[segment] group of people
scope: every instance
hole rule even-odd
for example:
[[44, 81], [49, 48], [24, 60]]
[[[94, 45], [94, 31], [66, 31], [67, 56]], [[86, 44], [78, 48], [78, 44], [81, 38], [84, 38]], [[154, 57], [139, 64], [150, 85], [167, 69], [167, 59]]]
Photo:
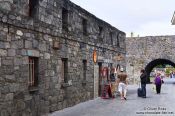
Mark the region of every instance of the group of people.
[[[126, 96], [127, 90], [128, 79], [127, 78], [127, 74], [125, 73], [123, 68], [120, 68], [120, 72], [118, 72], [116, 76], [114, 73], [114, 71], [112, 71], [110, 75], [111, 89], [111, 93], [114, 98], [116, 91], [119, 91], [121, 99], [122, 100], [127, 100]], [[139, 72], [141, 73], [140, 77], [141, 83], [142, 96], [140, 97], [145, 98], [146, 98], [146, 90], [147, 78], [148, 78], [145, 70], [143, 69]], [[154, 83], [156, 87], [156, 90], [157, 94], [160, 94], [161, 90], [161, 85], [164, 83], [163, 78], [160, 72], [157, 72], [155, 76]]]
[[[156, 93], [159, 94], [160, 94], [161, 90], [161, 85], [164, 83], [163, 78], [164, 78], [162, 74], [160, 73], [162, 72], [156, 72], [155, 79], [154, 78], [154, 83], [156, 87]], [[147, 75], [144, 69], [143, 69], [139, 72], [141, 72], [140, 79], [141, 79], [141, 83], [142, 95], [143, 98], [146, 98], [146, 87], [147, 79]]]

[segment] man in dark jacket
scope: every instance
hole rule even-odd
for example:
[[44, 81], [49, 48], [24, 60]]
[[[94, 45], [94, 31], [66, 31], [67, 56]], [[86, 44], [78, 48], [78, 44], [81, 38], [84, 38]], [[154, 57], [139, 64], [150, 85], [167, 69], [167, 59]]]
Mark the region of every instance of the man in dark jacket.
[[141, 87], [143, 94], [143, 96], [141, 97], [146, 98], [146, 87], [147, 79], [147, 75], [144, 69], [143, 70], [142, 68], [140, 77], [141, 81]]

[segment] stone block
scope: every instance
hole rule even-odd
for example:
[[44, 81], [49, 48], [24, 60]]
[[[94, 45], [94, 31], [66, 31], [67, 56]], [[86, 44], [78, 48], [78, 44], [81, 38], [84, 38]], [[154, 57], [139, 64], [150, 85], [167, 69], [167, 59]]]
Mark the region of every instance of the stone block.
[[14, 60], [14, 65], [18, 65], [17, 66], [22, 64], [22, 61], [20, 57], [15, 57]]
[[24, 47], [23, 40], [19, 40], [17, 41], [13, 41], [11, 44], [11, 48], [15, 48], [15, 49], [19, 48], [23, 48]]
[[5, 42], [0, 42], [0, 48], [5, 48]]
[[49, 53], [45, 53], [44, 55], [44, 59], [50, 59], [50, 54]]
[[8, 2], [12, 4], [13, 2], [13, 0], [4, 0], [2, 1]]
[[7, 41], [10, 42], [12, 37], [9, 35], [7, 35]]
[[21, 111], [25, 109], [26, 105], [22, 100], [18, 100], [20, 101], [17, 101], [16, 105], [16, 109], [19, 111]]
[[3, 94], [9, 93], [9, 87], [8, 86], [4, 86], [1, 91], [2, 95]]
[[61, 101], [59, 102], [63, 101], [64, 98], [63, 95], [59, 95], [58, 97], [58, 101]]
[[24, 65], [28, 65], [29, 61], [28, 62], [28, 57], [23, 57], [22, 60], [22, 64]]
[[14, 93], [8, 93], [5, 97], [5, 101], [9, 101], [13, 100], [14, 96]]
[[21, 30], [17, 30], [16, 34], [19, 36], [23, 36], [23, 32]]
[[39, 51], [35, 50], [27, 50], [27, 55], [30, 56], [39, 57]]
[[[10, 3], [6, 2], [2, 2], [1, 4], [0, 2], [0, 8], [10, 11], [11, 10], [11, 6]], [[7, 20], [5, 21], [6, 22], [7, 22]], [[4, 22], [4, 21], [3, 21], [3, 22]]]
[[5, 42], [4, 46], [6, 47], [4, 48], [10, 48], [10, 43], [9, 42]]
[[8, 32], [8, 28], [4, 27], [6, 28], [3, 28], [3, 31], [7, 33]]
[[48, 41], [52, 41], [52, 37], [48, 35], [44, 35], [44, 40]]
[[18, 84], [12, 83], [14, 84], [10, 84], [9, 88], [10, 92], [17, 92], [18, 91], [20, 86], [18, 85], [20, 84]]
[[8, 49], [8, 56], [15, 56], [16, 54], [16, 50], [14, 49]]
[[18, 17], [17, 15], [16, 20], [21, 21], [21, 17], [19, 15]]
[[5, 78], [6, 80], [15, 81], [16, 79], [15, 80], [15, 75], [6, 75]]
[[24, 55], [23, 56], [27, 55], [27, 50], [23, 49], [22, 48], [21, 53], [20, 55]]
[[53, 48], [56, 49], [60, 49], [60, 43], [57, 41], [53, 41]]
[[26, 101], [32, 100], [32, 96], [30, 95], [25, 95], [24, 98], [25, 102]]
[[52, 76], [52, 78], [55, 74], [54, 70], [48, 70], [48, 76]]
[[39, 50], [42, 51], [46, 51], [46, 44], [44, 43], [40, 43], [39, 46]]
[[28, 38], [31, 38], [32, 36], [32, 34], [30, 33], [24, 33], [24, 36]]
[[15, 66], [14, 68], [15, 70], [19, 70], [19, 66]]
[[9, 19], [12, 19], [13, 20], [17, 18], [13, 15], [9, 15]]
[[2, 60], [2, 64], [5, 65], [13, 65], [13, 61], [11, 60]]
[[61, 85], [59, 84], [55, 84], [55, 89], [57, 89], [61, 88]]
[[49, 101], [52, 105], [53, 104], [57, 103], [57, 97], [49, 97]]
[[57, 106], [58, 105], [55, 104], [51, 105], [50, 110], [50, 112], [53, 112], [57, 110]]
[[39, 44], [40, 43], [36, 40], [33, 40], [33, 48], [38, 48]]
[[5, 83], [5, 79], [1, 77], [0, 78], [0, 84], [4, 84]]
[[7, 110], [2, 109], [1, 111], [0, 109], [0, 116], [9, 116], [9, 115], [7, 111]]
[[4, 63], [2, 59], [2, 63], [3, 69], [2, 67], [3, 74], [10, 75], [8, 74], [13, 74], [14, 72], [14, 68], [13, 64], [11, 64], [4, 66], [3, 63]]
[[25, 48], [32, 48], [32, 42], [30, 41], [25, 40]]
[[17, 40], [21, 39], [21, 36], [17, 35], [15, 36], [15, 40]]

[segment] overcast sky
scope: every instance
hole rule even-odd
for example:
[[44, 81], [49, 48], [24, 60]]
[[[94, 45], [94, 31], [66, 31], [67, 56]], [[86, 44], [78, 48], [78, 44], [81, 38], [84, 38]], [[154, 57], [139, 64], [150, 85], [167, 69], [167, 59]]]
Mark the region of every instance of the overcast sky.
[[153, 35], [151, 36], [158, 35], [175, 35], [175, 25], [171, 25], [171, 21], [173, 14], [175, 10], [175, 0], [71, 0], [71, 1], [85, 9], [99, 18], [109, 23], [127, 34], [127, 36], [130, 36], [130, 33], [133, 32], [135, 36], [139, 35], [140, 36], [148, 36]]

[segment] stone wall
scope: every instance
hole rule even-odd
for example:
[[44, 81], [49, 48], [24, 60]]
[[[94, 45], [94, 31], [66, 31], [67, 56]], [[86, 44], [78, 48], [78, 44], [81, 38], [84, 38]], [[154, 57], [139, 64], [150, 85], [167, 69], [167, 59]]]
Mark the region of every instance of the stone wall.
[[127, 72], [129, 75], [131, 81], [129, 82], [134, 83], [138, 83], [140, 75], [140, 69], [143, 68], [143, 69], [152, 61], [158, 59], [164, 59], [168, 60], [172, 62], [175, 62], [175, 54], [174, 56], [175, 47], [174, 49], [175, 44], [175, 40], [174, 42], [175, 36], [173, 35], [171, 36], [155, 36], [141, 37], [137, 37], [127, 38], [126, 41], [126, 49], [127, 53], [126, 56], [127, 68]]
[[[113, 27], [107, 23], [97, 18], [83, 9], [69, 1], [65, 0], [39, 0], [33, 17], [27, 15], [29, 14], [28, 0], [2, 0], [0, 3], [0, 116], [39, 116], [58, 110], [75, 105], [76, 104], [94, 98], [94, 65], [99, 65], [94, 63], [92, 57], [95, 48], [97, 51], [98, 57], [97, 62], [102, 62], [102, 66], [108, 67], [111, 63], [115, 68], [118, 64], [125, 68], [126, 65], [125, 60], [125, 33]], [[29, 72], [29, 58], [30, 56], [38, 58], [38, 85], [35, 89], [31, 91], [28, 86]], [[68, 78], [69, 86], [63, 86], [68, 83], [64, 83], [62, 77], [62, 58], [68, 58]], [[64, 6], [68, 11], [68, 30], [63, 32], [62, 25], [62, 9]], [[83, 36], [82, 17], [87, 20], [87, 34]], [[83, 73], [83, 60], [87, 60], [86, 80], [84, 80]], [[99, 26], [103, 27], [102, 34], [99, 35]], [[123, 56], [123, 60], [116, 60], [119, 55]], [[112, 39], [110, 34], [110, 33], [112, 33]]]

